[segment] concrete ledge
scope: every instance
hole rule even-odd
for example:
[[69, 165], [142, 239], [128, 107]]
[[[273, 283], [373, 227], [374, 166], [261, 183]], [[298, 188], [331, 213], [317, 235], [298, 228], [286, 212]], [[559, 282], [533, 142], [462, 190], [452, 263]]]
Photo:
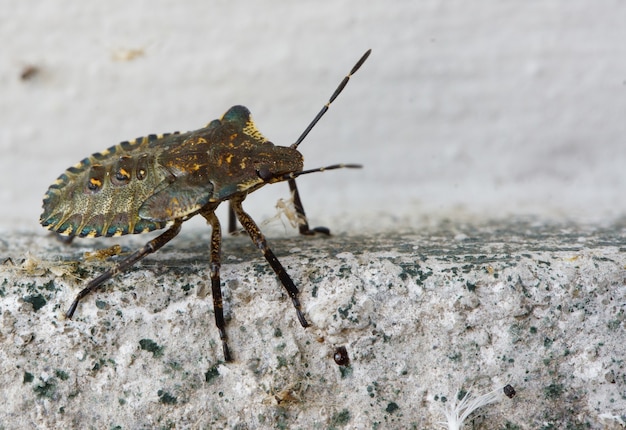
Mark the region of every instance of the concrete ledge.
[[[290, 301], [268, 266], [246, 237], [224, 238], [222, 277], [229, 343], [236, 362], [224, 364], [209, 294], [206, 298], [209, 231], [184, 230], [180, 237], [82, 302], [72, 322], [62, 316], [83, 283], [111, 265], [111, 260], [84, 260], [83, 253], [112, 245], [112, 241], [81, 241], [66, 247], [49, 236], [5, 233], [0, 241], [0, 287], [1, 395], [0, 421], [5, 428], [47, 427], [52, 428], [436, 428], [460, 390], [482, 393], [511, 384], [518, 394], [477, 410], [469, 419], [475, 429], [623, 428], [626, 422], [626, 328], [626, 229], [623, 223], [601, 228], [513, 221], [476, 225], [445, 223], [424, 230], [356, 236], [270, 238], [270, 244], [301, 290], [300, 298], [312, 328], [300, 328]], [[345, 345], [350, 364], [338, 366], [332, 358], [337, 347]], [[119, 241], [124, 252], [136, 249], [147, 237], [134, 237]]]

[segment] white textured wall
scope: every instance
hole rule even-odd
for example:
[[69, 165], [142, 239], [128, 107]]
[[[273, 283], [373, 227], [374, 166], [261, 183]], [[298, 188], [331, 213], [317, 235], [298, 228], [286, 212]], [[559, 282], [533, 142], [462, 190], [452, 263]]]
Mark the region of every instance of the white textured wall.
[[[306, 205], [314, 224], [329, 222], [349, 231], [355, 226], [341, 225], [343, 215], [350, 214], [364, 224], [379, 212], [397, 214], [412, 221], [422, 216], [454, 215], [460, 206], [467, 212], [489, 217], [532, 213], [552, 217], [567, 216], [586, 220], [620, 216], [626, 212], [623, 190], [626, 184], [626, 4], [622, 1], [467, 2], [463, 1], [326, 2], [236, 1], [114, 1], [100, 2], [3, 0], [0, 15], [0, 172], [0, 228], [37, 229], [41, 199], [48, 185], [68, 166], [119, 141], [150, 133], [194, 129], [219, 116], [234, 103], [249, 106], [261, 131], [276, 144], [291, 144], [347, 71], [367, 48], [373, 48], [373, 55], [302, 147], [308, 167], [346, 161], [366, 164], [363, 171], [330, 172], [300, 180]], [[273, 215], [275, 199], [288, 195], [284, 185], [251, 197], [247, 207], [260, 218]], [[36, 65], [41, 72], [28, 81], [19, 79], [24, 66]], [[142, 56], [122, 59], [130, 50], [141, 50]]]

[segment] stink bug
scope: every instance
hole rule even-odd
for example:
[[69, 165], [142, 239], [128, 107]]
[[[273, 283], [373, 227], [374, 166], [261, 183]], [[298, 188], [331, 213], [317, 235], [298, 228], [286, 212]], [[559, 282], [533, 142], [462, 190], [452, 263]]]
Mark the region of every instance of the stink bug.
[[232, 361], [227, 343], [220, 280], [221, 225], [214, 212], [221, 202], [228, 200], [231, 207], [229, 229], [232, 233], [236, 228], [235, 216], [268, 262], [291, 298], [301, 325], [305, 328], [309, 325], [301, 310], [297, 287], [267, 244], [266, 239], [250, 216], [242, 209], [242, 203], [248, 194], [267, 184], [287, 181], [293, 194], [297, 215], [304, 220], [299, 229], [301, 234], [330, 233], [326, 228], [309, 229], [295, 180], [299, 175], [346, 167], [357, 168], [362, 166], [350, 164], [339, 164], [303, 171], [303, 157], [297, 148], [371, 53], [369, 49], [344, 78], [330, 98], [296, 141], [288, 147], [276, 146], [265, 138], [255, 127], [248, 109], [242, 106], [231, 107], [219, 120], [214, 120], [201, 129], [184, 133], [154, 134], [121, 143], [84, 159], [61, 175], [45, 194], [40, 222], [46, 228], [70, 239], [76, 236], [83, 237], [114, 236], [143, 233], [168, 227], [166, 231], [92, 280], [79, 293], [66, 313], [66, 318], [71, 319], [81, 299], [96, 289], [106, 281], [127, 269], [147, 255], [158, 250], [178, 234], [183, 222], [198, 214], [204, 217], [211, 226], [210, 273], [215, 320], [222, 342], [225, 361]]

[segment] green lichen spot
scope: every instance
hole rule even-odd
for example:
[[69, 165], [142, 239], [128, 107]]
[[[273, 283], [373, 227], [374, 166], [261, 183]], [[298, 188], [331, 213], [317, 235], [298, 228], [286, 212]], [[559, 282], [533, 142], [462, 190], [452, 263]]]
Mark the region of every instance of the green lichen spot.
[[44, 284], [43, 287], [45, 290], [50, 291], [58, 291], [58, 290], [55, 285], [53, 280], [50, 280], [50, 281]]
[[338, 274], [341, 278], [345, 278], [351, 275], [351, 267], [347, 266], [343, 266], [339, 268]]
[[350, 411], [347, 409], [343, 409], [343, 410], [334, 414], [331, 419], [331, 427], [334, 426], [344, 426], [350, 421], [351, 417]]
[[105, 310], [108, 306], [106, 302], [101, 300], [97, 300], [96, 299], [95, 304], [98, 309]]
[[278, 364], [276, 368], [279, 369], [283, 367], [287, 367], [288, 363], [286, 358], [282, 356], [278, 356], [277, 358]]
[[158, 390], [159, 401], [164, 404], [176, 404], [177, 402], [177, 398], [169, 393], [162, 390]]
[[214, 379], [218, 376], [219, 376], [218, 366], [214, 365], [205, 372], [205, 382], [210, 383], [212, 383]]
[[55, 375], [60, 379], [63, 381], [67, 380], [69, 379], [69, 375], [65, 372], [62, 370], [59, 369], [55, 370]]
[[23, 379], [23, 383], [29, 383], [33, 381], [34, 379], [34, 375], [28, 372], [24, 372]]
[[39, 385], [36, 385], [33, 389], [36, 395], [40, 397], [52, 398], [55, 395], [57, 387], [55, 378], [51, 378], [47, 381], [46, 381]]
[[387, 406], [385, 410], [388, 413], [392, 413], [399, 409], [399, 406], [394, 402], [390, 402]]
[[153, 357], [156, 358], [163, 356], [163, 347], [159, 346], [157, 343], [150, 339], [141, 339], [139, 342], [141, 349], [144, 350], [148, 351], [153, 353]]
[[353, 368], [350, 366], [339, 366], [339, 368], [340, 374], [342, 379], [346, 378], [352, 375], [353, 371]]
[[544, 398], [554, 400], [558, 398], [562, 395], [564, 391], [564, 387], [563, 384], [554, 383], [544, 388], [543, 393], [544, 391]]
[[462, 353], [458, 352], [448, 355], [448, 357], [451, 361], [455, 362], [459, 362], [460, 361], [462, 357]]
[[47, 302], [43, 295], [39, 294], [34, 294], [36, 295], [31, 295], [24, 297], [24, 301], [32, 304], [34, 312], [35, 311], [37, 311], [47, 304]]

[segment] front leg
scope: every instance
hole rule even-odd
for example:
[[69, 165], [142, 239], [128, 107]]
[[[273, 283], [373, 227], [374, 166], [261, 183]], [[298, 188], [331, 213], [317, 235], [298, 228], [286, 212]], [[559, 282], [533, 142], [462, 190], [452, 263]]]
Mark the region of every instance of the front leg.
[[300, 323], [304, 328], [309, 325], [304, 316], [301, 310], [301, 306], [298, 297], [299, 292], [289, 275], [269, 247], [264, 236], [256, 224], [248, 214], [242, 208], [241, 203], [245, 197], [239, 197], [230, 201], [235, 213], [239, 221], [247, 232], [254, 244], [259, 248], [286, 290], [291, 298], [297, 314]]
[[290, 179], [288, 182], [293, 198], [296, 215], [303, 222], [299, 227], [299, 233], [302, 235], [313, 235], [317, 233], [325, 234], [326, 235], [330, 235], [330, 230], [326, 227], [316, 227], [310, 230], [309, 226], [299, 193], [295, 179]]
[[[329, 228], [321, 226], [310, 229], [300, 196], [295, 179], [290, 179], [288, 182], [293, 198], [294, 206], [297, 218], [300, 222], [299, 227], [299, 234], [308, 236], [318, 234], [330, 235], [330, 231]], [[232, 201], [229, 204], [229, 214], [228, 233], [233, 234], [237, 233], [237, 220]]]

